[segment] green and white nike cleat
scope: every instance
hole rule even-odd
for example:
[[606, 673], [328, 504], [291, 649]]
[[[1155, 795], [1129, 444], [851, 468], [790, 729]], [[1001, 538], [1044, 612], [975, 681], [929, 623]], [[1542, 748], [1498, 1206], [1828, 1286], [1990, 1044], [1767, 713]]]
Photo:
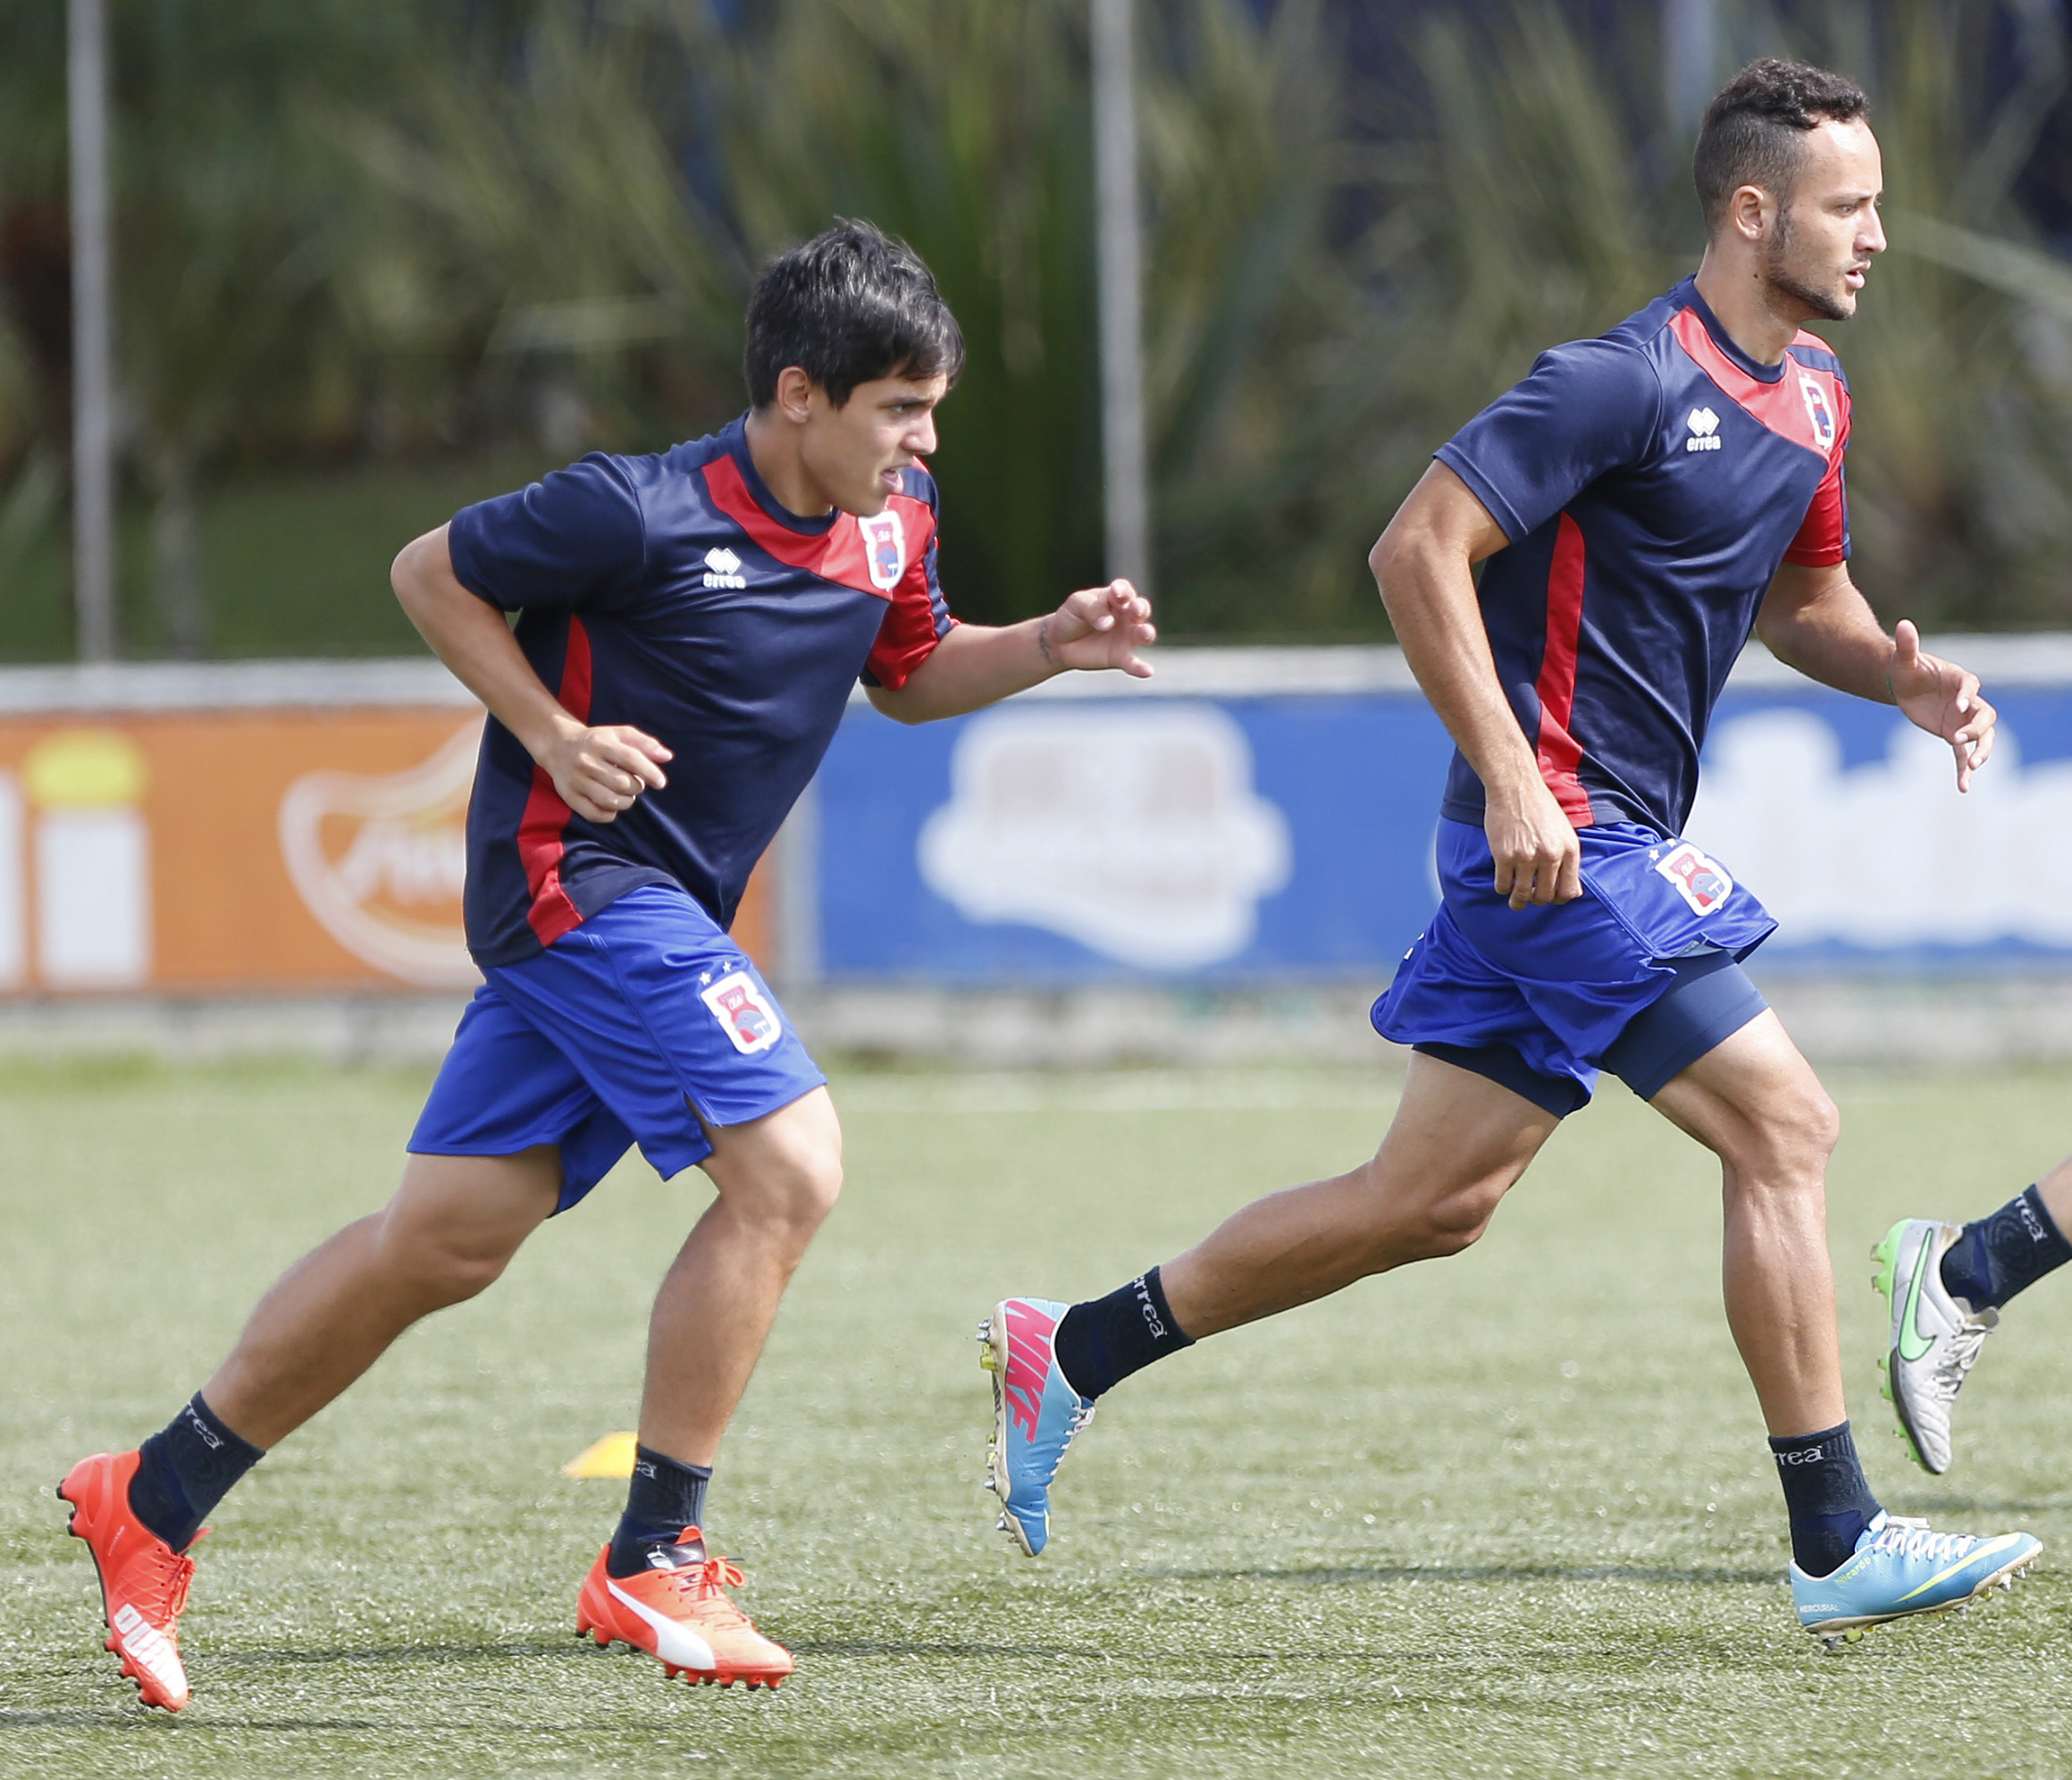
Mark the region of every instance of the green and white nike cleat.
[[1883, 1366], [1882, 1392], [1890, 1400], [1913, 1456], [1926, 1471], [1940, 1475], [1951, 1463], [1950, 1419], [1953, 1403], [1987, 1336], [1998, 1325], [1999, 1313], [1991, 1307], [1976, 1312], [1944, 1287], [1940, 1271], [1942, 1255], [1962, 1233], [1958, 1226], [1932, 1220], [1902, 1220], [1873, 1248], [1873, 1285], [1889, 1300], [1891, 1317], [1889, 1345]]
[[1870, 1627], [1896, 1619], [1953, 1608], [1959, 1611], [1997, 1583], [2008, 1590], [2041, 1553], [2041, 1542], [2032, 1534], [2015, 1532], [1987, 1538], [1932, 1532], [1925, 1520], [1893, 1517], [1880, 1512], [1859, 1538], [1852, 1556], [1827, 1577], [1810, 1577], [1792, 1563], [1789, 1572], [1795, 1609], [1802, 1627], [1833, 1651], [1858, 1641]]

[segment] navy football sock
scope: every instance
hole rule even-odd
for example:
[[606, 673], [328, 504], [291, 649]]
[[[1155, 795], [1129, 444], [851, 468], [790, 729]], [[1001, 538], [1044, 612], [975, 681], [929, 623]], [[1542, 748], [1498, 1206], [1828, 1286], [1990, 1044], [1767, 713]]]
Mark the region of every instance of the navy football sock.
[[692, 1546], [677, 1543], [686, 1528], [702, 1528], [705, 1498], [713, 1468], [678, 1462], [642, 1445], [636, 1445], [634, 1466], [625, 1509], [612, 1541], [607, 1560], [607, 1574], [621, 1578], [653, 1567], [674, 1567], [700, 1559], [706, 1555], [701, 1541]]
[[1067, 1382], [1084, 1398], [1097, 1398], [1127, 1377], [1170, 1354], [1194, 1344], [1180, 1330], [1166, 1302], [1156, 1266], [1137, 1279], [1102, 1298], [1072, 1306], [1061, 1319], [1053, 1341], [1055, 1360]]
[[195, 1539], [205, 1518], [264, 1454], [221, 1423], [198, 1391], [164, 1430], [145, 1440], [129, 1491], [130, 1507], [144, 1525], [179, 1552]]
[[1786, 1500], [1795, 1564], [1809, 1576], [1831, 1574], [1853, 1554], [1858, 1538], [1880, 1510], [1862, 1472], [1847, 1421], [1833, 1428], [1811, 1434], [1769, 1440]]
[[2035, 1186], [2031, 1186], [1996, 1213], [1965, 1226], [1962, 1235], [1944, 1252], [1940, 1270], [1943, 1286], [1953, 1295], [1966, 1300], [1975, 1311], [1998, 1307], [2048, 1273], [2072, 1259], [2072, 1247], [2049, 1213]]

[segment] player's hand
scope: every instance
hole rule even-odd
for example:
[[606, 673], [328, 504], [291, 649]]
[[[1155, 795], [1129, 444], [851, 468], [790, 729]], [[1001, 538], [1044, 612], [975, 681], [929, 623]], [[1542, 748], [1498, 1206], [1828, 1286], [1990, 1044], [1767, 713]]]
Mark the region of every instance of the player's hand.
[[648, 789], [661, 789], [667, 782], [661, 765], [674, 758], [670, 749], [631, 726], [585, 726], [572, 720], [536, 756], [537, 763], [548, 771], [560, 797], [575, 813], [592, 822], [609, 823]]
[[1156, 641], [1151, 605], [1127, 580], [1117, 580], [1103, 588], [1073, 592], [1054, 613], [1042, 621], [1036, 637], [1046, 663], [1056, 668], [1094, 670], [1115, 668], [1136, 677], [1151, 677], [1154, 668], [1137, 656], [1136, 651]]
[[1536, 777], [1522, 782], [1514, 793], [1486, 795], [1485, 831], [1494, 860], [1494, 887], [1514, 911], [1573, 900], [1583, 894], [1580, 874], [1580, 843], [1575, 828], [1543, 782]]
[[1897, 707], [1917, 726], [1950, 743], [1955, 758], [1959, 791], [1967, 793], [1973, 774], [1987, 761], [1992, 751], [1997, 712], [1981, 695], [1976, 676], [1921, 651], [1918, 630], [1911, 621], [1901, 620], [1896, 627], [1893, 659], [1888, 672], [1888, 684]]

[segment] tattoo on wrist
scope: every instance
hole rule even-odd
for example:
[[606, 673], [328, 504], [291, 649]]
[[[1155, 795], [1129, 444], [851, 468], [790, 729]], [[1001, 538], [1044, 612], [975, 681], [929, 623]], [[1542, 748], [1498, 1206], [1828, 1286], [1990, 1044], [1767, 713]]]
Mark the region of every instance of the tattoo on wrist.
[[1048, 639], [1050, 618], [1046, 617], [1040, 621], [1036, 635], [1036, 641], [1040, 653], [1045, 665], [1054, 668], [1056, 664]]

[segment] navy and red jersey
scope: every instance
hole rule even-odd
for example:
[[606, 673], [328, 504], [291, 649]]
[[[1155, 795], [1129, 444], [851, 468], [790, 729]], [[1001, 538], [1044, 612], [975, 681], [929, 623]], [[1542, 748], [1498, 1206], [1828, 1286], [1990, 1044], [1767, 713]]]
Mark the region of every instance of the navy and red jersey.
[[[1777, 366], [1757, 365], [1735, 346], [1688, 279], [1603, 336], [1546, 351], [1525, 379], [1474, 418], [1436, 454], [1476, 495], [1509, 542], [1484, 565], [1478, 596], [1499, 678], [1550, 788], [1573, 823], [1638, 821], [1670, 836], [1681, 833], [1696, 793], [1699, 760], [1711, 712], [1780, 564], [1837, 565], [1850, 554], [1842, 464], [1850, 426], [1850, 395], [1838, 359], [1820, 340], [1800, 332]], [[1441, 810], [1448, 819], [1481, 824], [1484, 789], [1456, 751]]]
[[911, 466], [883, 514], [801, 518], [784, 510], [760, 480], [748, 451], [743, 416], [717, 433], [651, 457], [590, 456], [522, 491], [462, 509], [448, 533], [454, 571], [462, 584], [495, 607], [520, 613], [516, 635], [530, 664], [570, 713], [591, 726], [632, 725], [672, 749], [665, 789], [647, 791], [608, 824], [576, 817], [516, 738], [492, 717], [485, 729], [468, 819], [465, 916], [469, 949], [480, 965], [508, 965], [532, 956], [633, 887], [674, 883], [728, 928], [754, 866], [818, 766], [857, 679], [898, 689], [952, 626], [936, 579], [936, 486], [925, 470]]

